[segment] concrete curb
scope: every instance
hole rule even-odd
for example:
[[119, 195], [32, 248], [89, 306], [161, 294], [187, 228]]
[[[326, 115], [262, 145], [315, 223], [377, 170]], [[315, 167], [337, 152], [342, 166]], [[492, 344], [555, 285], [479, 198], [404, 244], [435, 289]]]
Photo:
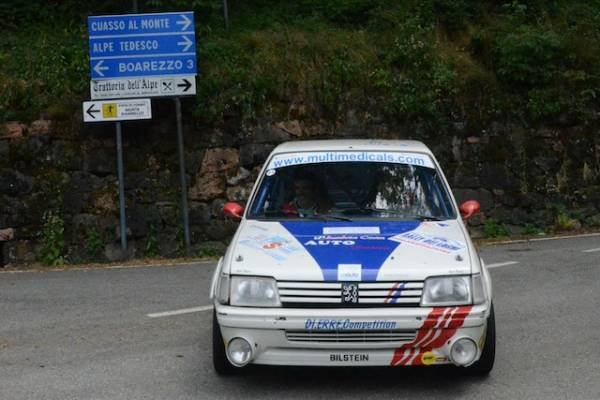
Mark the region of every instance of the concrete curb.
[[10, 269], [4, 270], [0, 269], [0, 274], [23, 273], [35, 273], [56, 272], [81, 271], [115, 269], [131, 269], [157, 267], [188, 267], [200, 264], [209, 264], [216, 263], [218, 259], [210, 260], [202, 259], [204, 260], [161, 263], [149, 263], [125, 265], [102, 265], [62, 267], [52, 267], [23, 269]]
[[473, 241], [480, 246], [505, 245], [522, 243], [537, 242], [554, 240], [567, 239], [577, 238], [592, 237], [596, 237], [600, 236], [600, 233], [584, 233], [586, 234], [566, 235], [562, 235], [546, 237], [538, 237], [518, 239], [512, 239], [502, 240], [487, 242], [481, 242]]

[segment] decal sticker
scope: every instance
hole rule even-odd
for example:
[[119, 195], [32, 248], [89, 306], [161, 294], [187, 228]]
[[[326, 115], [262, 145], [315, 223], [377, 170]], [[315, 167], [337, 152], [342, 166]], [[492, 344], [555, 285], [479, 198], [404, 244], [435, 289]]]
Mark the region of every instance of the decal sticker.
[[398, 242], [403, 242], [441, 252], [446, 253], [451, 253], [461, 250], [466, 247], [463, 243], [442, 237], [425, 234], [417, 232], [406, 232], [390, 238], [390, 240]]
[[359, 321], [353, 321], [349, 319], [307, 319], [305, 322], [305, 329], [310, 330], [367, 330], [394, 329], [396, 326], [396, 322], [387, 320]]
[[369, 354], [362, 354], [358, 353], [350, 354], [345, 354], [333, 353], [335, 354], [330, 354], [330, 361], [335, 362], [368, 362], [369, 360]]
[[419, 330], [415, 339], [395, 350], [394, 354], [391, 361], [391, 366], [408, 365], [423, 365], [423, 354], [438, 348], [442, 347], [448, 340], [452, 338], [458, 329], [463, 325], [464, 321], [469, 314], [473, 306], [452, 307], [436, 307], [430, 313]]
[[390, 304], [394, 304], [401, 295], [401, 293], [405, 286], [405, 283], [397, 282], [392, 286], [392, 287], [388, 293], [386, 299], [385, 297], [384, 303]]
[[[325, 281], [339, 281], [338, 273], [339, 265], [356, 264], [361, 266], [360, 281], [376, 281], [379, 269], [392, 252], [400, 245], [400, 241], [386, 240], [404, 233], [415, 230], [422, 223], [418, 221], [382, 221], [375, 224], [371, 221], [356, 221], [351, 224], [347, 222], [291, 221], [280, 221], [281, 225], [298, 240], [315, 261], [321, 270]], [[326, 228], [336, 228], [346, 232], [349, 228], [355, 229], [374, 228], [379, 228], [379, 234], [323, 234]]]
[[274, 169], [298, 165], [332, 162], [375, 162], [403, 164], [426, 167], [434, 170], [435, 167], [430, 157], [424, 154], [405, 152], [387, 152], [365, 151], [330, 151], [328, 152], [308, 152], [280, 154], [273, 157], [269, 163], [268, 169]]
[[424, 352], [421, 357], [421, 363], [424, 365], [432, 365], [436, 360], [435, 354], [433, 352], [430, 351]]
[[275, 175], [276, 171], [275, 169], [269, 169], [266, 171], [266, 175], [268, 176], [272, 176]]
[[314, 240], [309, 240], [304, 243], [305, 246], [325, 246], [329, 245], [336, 246], [342, 245], [349, 246], [354, 245], [356, 242], [352, 240], [347, 240], [347, 238], [344, 240], [336, 238], [337, 239], [329, 239], [325, 240], [321, 239], [317, 236], [312, 239]]
[[338, 281], [361, 281], [362, 268], [361, 264], [338, 264]]
[[334, 234], [380, 234], [380, 228], [376, 226], [344, 226], [342, 227], [323, 227], [323, 235]]
[[280, 262], [285, 260], [292, 254], [303, 251], [286, 238], [279, 235], [268, 235], [259, 233], [252, 236], [248, 237], [238, 242], [242, 245], [259, 251], [271, 257]]

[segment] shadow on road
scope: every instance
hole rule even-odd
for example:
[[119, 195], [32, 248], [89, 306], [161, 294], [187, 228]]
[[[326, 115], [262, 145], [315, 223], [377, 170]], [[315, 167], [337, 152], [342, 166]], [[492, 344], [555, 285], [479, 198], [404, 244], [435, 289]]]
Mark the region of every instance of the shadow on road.
[[436, 393], [452, 395], [462, 395], [470, 385], [484, 383], [486, 378], [469, 376], [465, 371], [452, 367], [385, 368], [381, 367], [341, 368], [317, 368], [252, 366], [242, 374], [229, 377], [215, 377], [219, 383], [229, 386], [234, 385], [242, 392], [251, 397], [260, 393], [272, 395], [285, 393], [287, 398], [293, 393], [297, 398], [308, 397], [312, 398], [337, 394], [345, 394], [351, 397], [355, 397], [378, 394], [402, 398], [405, 395], [412, 395], [412, 398], [419, 398]]

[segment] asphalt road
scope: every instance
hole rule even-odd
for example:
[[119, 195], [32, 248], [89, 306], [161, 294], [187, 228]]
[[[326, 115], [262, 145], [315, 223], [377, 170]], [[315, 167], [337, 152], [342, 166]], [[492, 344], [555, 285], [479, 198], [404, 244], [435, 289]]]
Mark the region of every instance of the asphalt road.
[[219, 378], [212, 370], [210, 345], [211, 311], [200, 311], [150, 318], [149, 314], [207, 305], [209, 281], [214, 265], [210, 263], [182, 266], [33, 273], [0, 273], [0, 399], [236, 399], [245, 398], [282, 399], [400, 398], [421, 399], [454, 398], [477, 399], [600, 399], [600, 236], [593, 237], [485, 247], [480, 251], [484, 260], [492, 265], [498, 340], [496, 366], [487, 379], [463, 376], [448, 368], [397, 369], [253, 368], [245, 376]]

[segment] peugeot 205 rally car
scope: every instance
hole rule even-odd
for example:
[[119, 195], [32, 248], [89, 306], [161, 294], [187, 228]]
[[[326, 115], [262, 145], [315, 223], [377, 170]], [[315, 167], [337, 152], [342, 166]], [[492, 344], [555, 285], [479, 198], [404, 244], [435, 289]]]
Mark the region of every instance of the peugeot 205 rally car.
[[213, 359], [216, 372], [223, 374], [232, 373], [249, 364], [324, 366], [404, 366], [453, 364], [478, 374], [486, 374], [492, 369], [495, 355], [495, 327], [490, 276], [471, 242], [463, 221], [479, 211], [479, 203], [471, 199], [458, 207], [437, 161], [425, 144], [413, 141], [352, 140], [286, 142], [276, 148], [266, 161], [245, 208], [236, 203], [224, 204], [225, 214], [242, 220], [227, 251], [217, 265], [211, 288], [211, 297], [214, 304], [213, 339]]

